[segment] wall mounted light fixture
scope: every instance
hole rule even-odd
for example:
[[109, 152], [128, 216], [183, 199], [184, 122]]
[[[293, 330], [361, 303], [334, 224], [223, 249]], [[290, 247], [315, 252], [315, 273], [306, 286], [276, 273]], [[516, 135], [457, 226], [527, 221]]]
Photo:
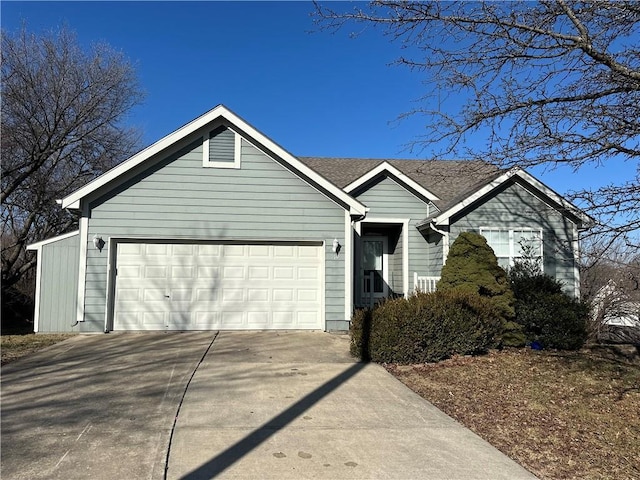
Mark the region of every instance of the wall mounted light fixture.
[[96, 235], [94, 235], [93, 240], [94, 247], [101, 252], [105, 245], [105, 241], [100, 236]]
[[336, 253], [336, 256], [338, 256], [340, 251], [342, 247], [339, 242], [337, 238], [336, 238], [333, 240], [332, 251]]

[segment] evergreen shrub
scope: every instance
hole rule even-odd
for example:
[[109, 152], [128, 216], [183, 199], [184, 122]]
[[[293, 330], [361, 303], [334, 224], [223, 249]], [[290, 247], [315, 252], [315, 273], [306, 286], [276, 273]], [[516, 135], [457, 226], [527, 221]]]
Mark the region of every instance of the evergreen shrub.
[[588, 336], [587, 323], [589, 315], [589, 307], [587, 303], [574, 298], [563, 292], [561, 282], [546, 274], [526, 271], [516, 264], [509, 273], [510, 282], [516, 299], [515, 304], [515, 321], [523, 327], [524, 333], [528, 342], [537, 342], [545, 348], [553, 348], [565, 350], [575, 350], [582, 347]]
[[441, 278], [437, 285], [437, 290], [449, 290], [454, 289], [477, 294], [490, 299], [495, 305], [502, 319], [506, 322], [514, 316], [514, 298], [506, 272], [499, 266], [496, 256], [484, 237], [474, 232], [461, 232], [451, 246], [444, 266], [441, 273]]
[[353, 315], [351, 327], [351, 353], [365, 361], [371, 361], [385, 363], [413, 363], [436, 362], [457, 354], [480, 354], [498, 346], [503, 326], [499, 309], [492, 301], [477, 294], [458, 290], [450, 290], [431, 293], [419, 293], [406, 299], [388, 300], [372, 310], [359, 310]]

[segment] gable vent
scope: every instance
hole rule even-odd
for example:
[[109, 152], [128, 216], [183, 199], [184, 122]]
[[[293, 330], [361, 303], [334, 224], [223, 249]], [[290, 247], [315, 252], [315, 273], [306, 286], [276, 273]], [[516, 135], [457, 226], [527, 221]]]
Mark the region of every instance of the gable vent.
[[212, 131], [204, 138], [203, 167], [224, 168], [240, 168], [240, 136], [228, 127], [221, 127]]
[[235, 136], [234, 132], [227, 128], [221, 128], [211, 132], [209, 136], [209, 162], [234, 162], [234, 157]]

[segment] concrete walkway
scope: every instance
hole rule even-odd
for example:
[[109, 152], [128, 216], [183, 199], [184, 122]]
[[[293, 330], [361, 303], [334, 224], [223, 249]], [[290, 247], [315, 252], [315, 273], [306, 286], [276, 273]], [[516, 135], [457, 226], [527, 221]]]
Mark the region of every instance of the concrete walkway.
[[531, 479], [532, 475], [493, 447], [409, 390], [378, 365], [356, 363], [348, 354], [348, 337], [316, 333], [285, 332], [281, 333], [221, 332], [191, 382], [177, 421], [169, 458], [168, 478], [193, 480], [214, 478], [277, 479], [321, 478], [332, 479]]
[[520, 479], [535, 477], [402, 385], [379, 366], [356, 363], [348, 355], [348, 337], [310, 332], [208, 332], [160, 334], [119, 334], [79, 336], [2, 368], [2, 458], [0, 474], [3, 479], [143, 479], [278, 478]]
[[85, 480], [89, 479], [106, 480], [162, 479], [173, 419], [188, 380], [214, 336], [214, 331], [208, 333], [79, 335], [35, 354], [2, 367], [1, 404], [1, 451], [0, 478], [10, 480]]

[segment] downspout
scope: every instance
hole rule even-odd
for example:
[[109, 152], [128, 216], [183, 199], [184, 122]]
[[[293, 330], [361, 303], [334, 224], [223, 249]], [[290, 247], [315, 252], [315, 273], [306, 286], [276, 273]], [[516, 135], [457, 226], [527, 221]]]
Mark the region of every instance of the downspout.
[[442, 261], [443, 265], [445, 264], [448, 256], [449, 246], [449, 232], [442, 230], [438, 229], [433, 221], [429, 223], [429, 227], [435, 232], [440, 234], [443, 238], [443, 257]]
[[447, 236], [448, 232], [446, 232], [437, 228], [434, 223], [435, 222], [430, 222], [428, 226], [434, 231], [437, 233], [441, 234], [443, 237]]

